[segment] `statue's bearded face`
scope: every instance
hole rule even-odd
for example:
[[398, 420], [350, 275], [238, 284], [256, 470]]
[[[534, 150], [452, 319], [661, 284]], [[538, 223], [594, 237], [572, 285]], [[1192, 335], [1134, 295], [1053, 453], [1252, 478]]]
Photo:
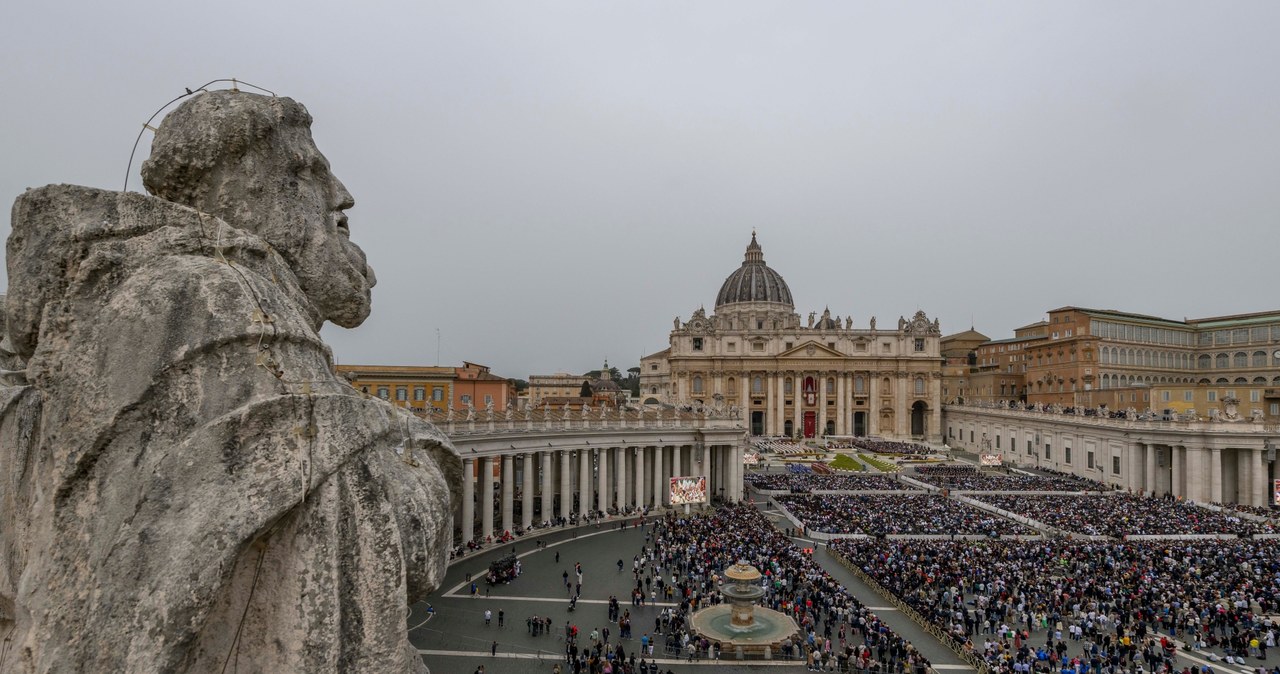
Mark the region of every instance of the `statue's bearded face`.
[[348, 217], [344, 211], [354, 206], [354, 199], [343, 184], [332, 174], [327, 160], [316, 147], [307, 127], [288, 126], [277, 129], [278, 142], [271, 144], [285, 165], [279, 175], [282, 182], [280, 205], [286, 217], [274, 220], [267, 228], [274, 229], [279, 224], [288, 229], [298, 226], [300, 235], [292, 249], [292, 263], [304, 290], [325, 318], [343, 327], [355, 327], [364, 321], [370, 313], [370, 290], [377, 281], [361, 248], [350, 241]]

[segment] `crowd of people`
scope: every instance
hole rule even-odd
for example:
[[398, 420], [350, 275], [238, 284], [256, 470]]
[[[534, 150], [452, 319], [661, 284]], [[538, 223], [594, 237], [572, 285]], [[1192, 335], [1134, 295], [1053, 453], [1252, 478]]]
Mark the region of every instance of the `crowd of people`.
[[904, 455], [925, 456], [935, 452], [927, 446], [916, 443], [884, 440], [859, 437], [855, 437], [847, 441], [845, 446], [875, 453]]
[[995, 672], [1063, 671], [1116, 672], [1152, 671], [1173, 665], [1172, 638], [1240, 664], [1265, 660], [1280, 627], [1269, 618], [1280, 612], [1280, 541], [1199, 539], [1192, 541], [1097, 542], [1062, 540], [945, 541], [840, 539], [830, 548], [950, 635], [962, 648], [982, 657]]
[[811, 472], [784, 474], [775, 474], [752, 472], [745, 476], [746, 482], [757, 489], [773, 491], [787, 491], [793, 493], [806, 493], [817, 490], [846, 491], [906, 490], [913, 489], [911, 485], [902, 483], [890, 475], [878, 474], [822, 474]]
[[1231, 534], [1246, 536], [1261, 533], [1275, 533], [1275, 527], [1269, 523], [1243, 519], [1228, 511], [1218, 512], [1168, 497], [1147, 497], [1121, 493], [1106, 495], [1017, 495], [973, 494], [974, 499], [1065, 531], [1093, 536], [1106, 536], [1120, 538], [1131, 535], [1198, 535]]
[[1063, 491], [1067, 492], [1098, 491], [1101, 484], [1067, 475], [1039, 475], [1022, 473], [982, 471], [970, 464], [942, 464], [929, 466], [917, 466], [914, 478], [931, 485], [952, 490], [1005, 491]]
[[821, 495], [784, 495], [776, 498], [777, 503], [802, 522], [806, 529], [829, 534], [899, 535], [909, 534], [948, 535], [1037, 535], [1036, 530], [1008, 519], [966, 504], [934, 494], [825, 494]]
[[638, 592], [659, 584], [669, 589], [678, 606], [659, 615], [654, 625], [655, 638], [660, 638], [666, 654], [693, 657], [715, 657], [716, 643], [707, 643], [689, 629], [689, 614], [701, 607], [722, 601], [716, 580], [727, 567], [742, 560], [756, 567], [765, 577], [764, 605], [793, 617], [801, 629], [798, 639], [784, 643], [780, 657], [804, 658], [810, 671], [849, 671], [852, 666], [864, 672], [924, 674], [931, 666], [928, 660], [907, 640], [899, 636], [833, 578], [805, 552], [771, 525], [767, 518], [753, 506], [723, 506], [712, 514], [680, 517], [672, 513], [652, 525], [652, 546], [646, 545], [633, 562]]

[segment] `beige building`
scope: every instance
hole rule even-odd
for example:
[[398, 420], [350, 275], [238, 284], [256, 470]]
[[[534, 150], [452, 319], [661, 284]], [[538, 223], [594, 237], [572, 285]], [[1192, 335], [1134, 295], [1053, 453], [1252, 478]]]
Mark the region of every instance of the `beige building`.
[[854, 435], [941, 442], [940, 407], [942, 372], [939, 326], [921, 311], [879, 327], [873, 316], [866, 327], [853, 327], [853, 319], [810, 312], [806, 322], [796, 311], [789, 288], [781, 275], [766, 265], [754, 233], [741, 266], [725, 278], [710, 316], [700, 307], [687, 321], [676, 317], [667, 349], [641, 359], [641, 400], [716, 407], [740, 411], [752, 434], [815, 437], [821, 435]]

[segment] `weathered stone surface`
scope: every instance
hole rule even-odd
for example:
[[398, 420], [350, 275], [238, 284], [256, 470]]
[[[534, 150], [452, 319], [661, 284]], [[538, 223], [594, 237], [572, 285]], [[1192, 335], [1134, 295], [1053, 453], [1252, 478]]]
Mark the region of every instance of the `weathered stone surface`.
[[324, 320], [355, 326], [367, 316], [373, 279], [359, 248], [347, 241], [345, 210], [352, 202], [311, 141], [307, 111], [294, 101], [233, 92], [202, 93], [169, 115], [159, 130], [143, 179], [155, 197], [58, 184], [26, 192], [15, 203], [8, 249], [7, 341], [0, 358], [26, 371], [0, 382], [0, 634], [12, 634], [0, 670], [24, 672], [124, 672], [223, 671], [260, 672], [425, 671], [404, 630], [407, 606], [435, 588], [444, 574], [461, 463], [448, 440], [433, 427], [379, 400], [362, 396], [334, 374], [331, 355], [317, 333]]

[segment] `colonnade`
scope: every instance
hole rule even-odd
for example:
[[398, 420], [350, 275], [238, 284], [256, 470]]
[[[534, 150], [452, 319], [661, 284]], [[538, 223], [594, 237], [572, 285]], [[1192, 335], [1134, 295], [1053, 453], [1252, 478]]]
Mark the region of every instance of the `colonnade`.
[[[535, 523], [605, 510], [671, 506], [670, 479], [674, 477], [706, 477], [708, 499], [736, 502], [743, 497], [743, 447], [740, 443], [723, 445], [698, 443], [631, 446], [556, 448], [518, 452], [485, 454], [473, 453], [463, 459], [462, 507], [459, 520], [461, 535], [457, 542], [462, 544], [522, 528], [527, 530]], [[475, 492], [479, 481], [479, 499]]]
[[1267, 450], [1262, 448], [1228, 447], [1200, 447], [1177, 444], [1139, 443], [1134, 444], [1130, 454], [1129, 488], [1159, 495], [1167, 494], [1200, 502], [1215, 503], [1235, 503], [1243, 505], [1265, 507], [1271, 504], [1270, 487], [1273, 483], [1273, 462], [1268, 460]]

